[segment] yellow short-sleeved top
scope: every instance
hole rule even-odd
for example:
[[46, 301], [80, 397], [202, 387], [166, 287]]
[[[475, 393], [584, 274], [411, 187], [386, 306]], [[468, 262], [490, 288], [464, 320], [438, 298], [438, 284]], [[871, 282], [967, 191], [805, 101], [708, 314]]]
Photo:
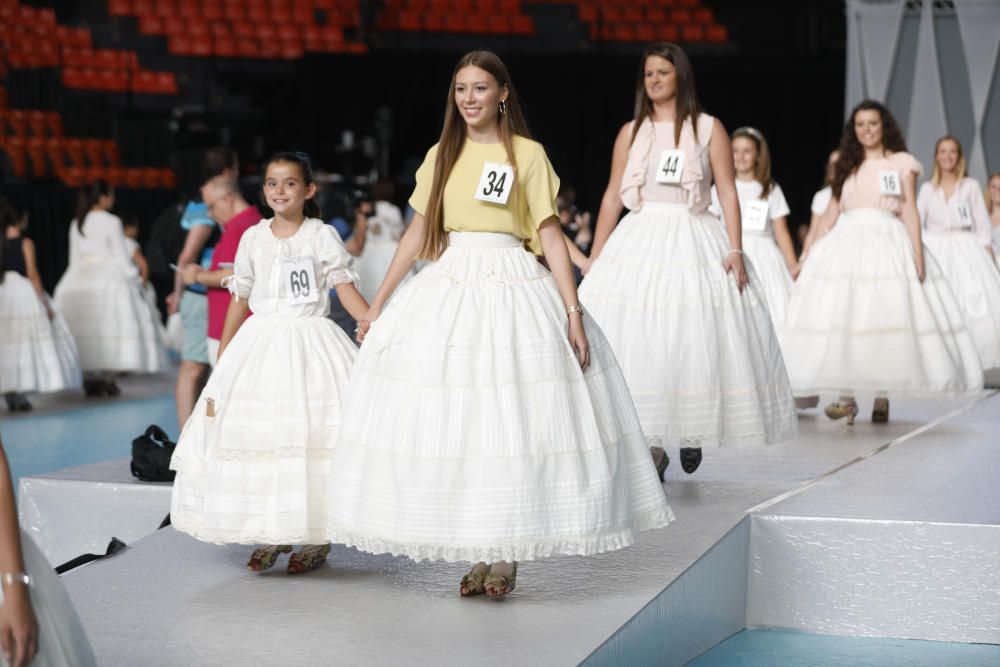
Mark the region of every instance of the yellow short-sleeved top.
[[[542, 254], [538, 226], [547, 219], [557, 215], [556, 198], [560, 182], [540, 143], [520, 136], [514, 136], [513, 147], [517, 165], [515, 172], [516, 187], [510, 193], [505, 205], [475, 199], [485, 163], [510, 164], [503, 143], [489, 144], [476, 143], [467, 139], [445, 185], [443, 201], [444, 226], [447, 231], [472, 232], [496, 232], [509, 233], [525, 240], [527, 248], [535, 254]], [[416, 173], [416, 187], [409, 201], [414, 210], [422, 215], [426, 213], [433, 177], [438, 145], [434, 144], [427, 153], [425, 159]]]

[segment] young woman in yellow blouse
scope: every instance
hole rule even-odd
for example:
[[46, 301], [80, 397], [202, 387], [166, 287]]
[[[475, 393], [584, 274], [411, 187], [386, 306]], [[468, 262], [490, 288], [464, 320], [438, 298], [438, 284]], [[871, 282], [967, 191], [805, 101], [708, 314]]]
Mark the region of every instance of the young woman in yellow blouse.
[[[344, 410], [330, 481], [330, 539], [374, 553], [402, 554], [414, 559], [476, 563], [461, 585], [460, 594], [502, 597], [515, 588], [516, 562], [560, 554], [593, 554], [630, 545], [636, 531], [664, 526], [673, 518], [649, 455], [623, 376], [602, 333], [580, 308], [555, 205], [559, 182], [541, 145], [531, 139], [506, 67], [495, 54], [479, 51], [463, 56], [453, 74], [440, 141], [426, 153], [410, 203], [417, 212], [359, 329], [361, 347]], [[417, 258], [434, 262], [392, 295]], [[543, 253], [552, 273], [535, 260]]]

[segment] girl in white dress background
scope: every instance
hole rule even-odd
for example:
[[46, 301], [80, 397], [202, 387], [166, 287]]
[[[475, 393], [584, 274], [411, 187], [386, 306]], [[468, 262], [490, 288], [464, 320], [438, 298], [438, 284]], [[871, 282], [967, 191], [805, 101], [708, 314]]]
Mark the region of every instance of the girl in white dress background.
[[172, 497], [171, 517], [174, 528], [211, 543], [265, 544], [253, 552], [247, 566], [252, 572], [272, 568], [280, 554], [292, 552], [292, 544], [305, 545], [289, 559], [288, 573], [310, 572], [323, 564], [330, 549], [326, 536], [328, 480], [346, 387], [357, 347], [328, 316], [330, 305], [329, 290], [334, 289], [351, 316], [359, 320], [369, 308], [355, 286], [359, 277], [351, 267], [352, 259], [334, 228], [323, 223], [314, 197], [316, 189], [308, 157], [300, 153], [278, 153], [265, 164], [263, 194], [275, 216], [249, 228], [240, 239], [232, 275], [225, 280], [234, 297], [227, 311], [217, 364], [181, 434], [170, 466], [177, 471]]
[[1000, 172], [992, 174], [988, 180], [985, 195], [987, 207], [990, 217], [992, 243], [996, 262], [1000, 267]]
[[895, 120], [882, 104], [868, 100], [856, 106], [845, 126], [834, 171], [831, 201], [821, 217], [810, 247], [806, 247], [801, 272], [794, 285], [785, 322], [779, 329], [786, 365], [797, 395], [839, 392], [839, 400], [825, 408], [831, 419], [845, 418], [852, 425], [859, 410], [855, 397], [858, 391], [876, 395], [871, 420], [884, 423], [889, 418], [889, 395], [945, 395], [975, 392], [982, 388], [983, 378], [978, 355], [957, 301], [938, 265], [924, 254], [916, 205], [916, 179], [921, 171], [920, 163], [909, 153]]
[[[330, 478], [330, 538], [370, 552], [475, 564], [459, 586], [461, 595], [500, 598], [515, 589], [517, 562], [561, 554], [588, 555], [629, 546], [638, 531], [665, 526], [672, 518], [621, 373], [600, 328], [579, 308], [572, 272], [554, 204], [559, 182], [541, 145], [531, 139], [506, 67], [494, 53], [479, 51], [465, 55], [456, 66], [449, 89], [441, 141], [427, 152], [410, 203], [416, 212], [367, 315], [359, 324], [363, 341], [350, 386]], [[395, 292], [418, 256], [435, 260]], [[552, 273], [535, 259], [544, 253]]]
[[34, 242], [25, 236], [28, 214], [0, 197], [0, 392], [4, 395], [9, 411], [25, 411], [33, 408], [25, 394], [55, 392], [81, 386], [82, 376], [75, 343], [65, 321], [44, 290], [38, 270]]
[[[690, 61], [678, 45], [662, 43], [648, 47], [640, 64], [634, 120], [622, 126], [613, 149], [611, 175], [601, 205], [592, 251], [580, 290], [581, 301], [604, 330], [620, 362], [655, 459], [665, 460], [661, 447], [679, 446], [683, 470], [691, 474], [700, 465], [703, 447], [776, 443], [793, 437], [797, 428], [795, 409], [778, 342], [759, 281], [744, 265], [740, 212], [733, 172], [733, 152], [723, 124], [699, 109]], [[708, 212], [713, 179], [726, 221], [725, 227]], [[631, 212], [618, 222], [623, 206]]]
[[69, 242], [69, 264], [54, 291], [54, 302], [63, 314], [74, 337], [85, 376], [84, 385], [88, 395], [117, 395], [120, 391], [113, 378], [121, 372], [154, 373], [166, 369], [168, 363], [160, 323], [151, 312], [142, 295], [138, 271], [131, 258], [121, 220], [108, 210], [114, 205], [114, 191], [105, 181], [97, 181], [81, 190], [76, 218], [70, 223]]
[[[798, 274], [798, 264], [788, 223], [790, 210], [780, 186], [771, 178], [771, 155], [766, 139], [756, 128], [742, 127], [733, 132], [731, 140], [735, 170], [735, 183], [741, 211], [743, 249], [752, 264], [766, 297], [773, 322], [780, 322], [784, 317], [786, 304], [790, 293], [793, 279]], [[716, 187], [712, 186], [710, 212], [725, 221]]]
[[966, 324], [972, 335], [984, 369], [1000, 368], [1000, 273], [997, 269], [992, 246], [990, 219], [981, 187], [976, 180], [966, 175], [966, 165], [960, 144], [955, 137], [946, 136], [937, 140], [932, 178], [921, 186], [917, 200], [917, 207], [923, 226], [923, 240], [940, 266], [959, 302]]

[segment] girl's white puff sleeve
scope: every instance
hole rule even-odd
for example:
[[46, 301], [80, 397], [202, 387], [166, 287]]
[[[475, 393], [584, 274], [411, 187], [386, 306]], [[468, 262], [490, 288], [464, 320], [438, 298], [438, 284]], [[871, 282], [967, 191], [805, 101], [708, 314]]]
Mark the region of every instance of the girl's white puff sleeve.
[[360, 283], [360, 276], [353, 268], [354, 258], [347, 250], [335, 229], [329, 225], [323, 223], [318, 232], [318, 240], [317, 259], [320, 269], [322, 283], [329, 289], [334, 289], [338, 284], [352, 283], [357, 287]]
[[254, 283], [254, 269], [252, 259], [252, 253], [253, 243], [257, 233], [258, 225], [246, 230], [240, 239], [233, 267], [233, 274], [223, 279], [222, 286], [230, 291], [233, 296], [239, 299], [249, 300]]

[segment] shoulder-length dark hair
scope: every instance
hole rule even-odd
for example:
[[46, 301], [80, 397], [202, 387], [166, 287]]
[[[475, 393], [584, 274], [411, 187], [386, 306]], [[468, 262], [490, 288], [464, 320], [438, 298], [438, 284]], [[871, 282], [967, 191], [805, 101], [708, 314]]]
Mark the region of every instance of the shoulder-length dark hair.
[[[274, 154], [263, 164], [261, 172], [266, 182], [266, 173], [269, 166], [275, 163], [282, 162], [297, 165], [304, 183], [308, 185], [315, 183], [311, 161], [308, 155], [302, 152], [283, 151]], [[321, 208], [315, 197], [305, 199], [303, 213], [306, 218], [321, 218]], [[265, 207], [269, 207], [261, 185], [260, 201]]]
[[658, 56], [672, 63], [675, 69], [676, 85], [676, 112], [674, 124], [675, 143], [679, 142], [681, 130], [685, 121], [690, 119], [697, 139], [697, 121], [702, 110], [697, 98], [693, 68], [686, 54], [678, 45], [668, 42], [659, 42], [648, 46], [643, 53], [638, 74], [634, 112], [634, 121], [630, 143], [634, 142], [640, 127], [645, 120], [651, 120], [653, 109], [653, 103], [646, 92], [645, 83], [646, 62], [650, 56]]
[[858, 139], [855, 130], [855, 118], [860, 111], [873, 110], [879, 113], [882, 124], [882, 144], [884, 149], [893, 153], [906, 151], [907, 147], [901, 131], [895, 119], [884, 105], [874, 100], [865, 100], [858, 104], [852, 111], [844, 127], [838, 151], [839, 155], [834, 167], [831, 185], [834, 197], [840, 198], [844, 182], [865, 160], [865, 150]]
[[473, 51], [463, 56], [456, 64], [447, 94], [443, 126], [438, 145], [432, 182], [425, 214], [425, 227], [418, 258], [436, 260], [446, 248], [443, 208], [444, 188], [464, 145], [466, 137], [466, 126], [455, 102], [455, 89], [458, 72], [468, 66], [474, 66], [484, 70], [494, 77], [501, 89], [506, 88], [508, 93], [503, 110], [498, 117], [498, 132], [506, 151], [508, 161], [516, 170], [516, 162], [512, 139], [516, 135], [531, 139], [531, 135], [517, 94], [506, 66], [497, 55], [489, 51]]
[[84, 224], [86, 216], [102, 197], [112, 193], [112, 187], [107, 181], [99, 179], [81, 188], [78, 193], [76, 212], [76, 223], [81, 236], [84, 234]]

